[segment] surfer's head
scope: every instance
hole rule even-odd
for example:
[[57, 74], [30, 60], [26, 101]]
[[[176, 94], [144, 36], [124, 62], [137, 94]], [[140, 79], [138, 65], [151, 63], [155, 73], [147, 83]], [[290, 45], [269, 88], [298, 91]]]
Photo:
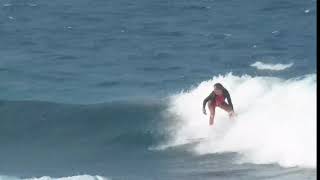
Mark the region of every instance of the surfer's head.
[[222, 84], [218, 83], [217, 83], [215, 84], [214, 85], [214, 93], [217, 95], [222, 95], [223, 93], [224, 86], [223, 88]]

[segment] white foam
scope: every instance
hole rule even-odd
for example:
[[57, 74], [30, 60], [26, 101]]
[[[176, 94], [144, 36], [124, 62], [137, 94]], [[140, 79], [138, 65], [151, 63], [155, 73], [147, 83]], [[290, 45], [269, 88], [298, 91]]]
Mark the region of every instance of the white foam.
[[47, 176], [40, 177], [26, 178], [21, 178], [6, 176], [0, 176], [0, 180], [108, 180], [108, 178], [100, 176], [83, 175], [76, 175], [78, 176], [73, 176], [65, 177], [55, 178]]
[[[214, 77], [210, 80], [201, 83], [192, 89], [172, 96], [170, 102], [168, 112], [174, 116], [172, 120], [174, 128], [171, 134], [171, 142], [162, 147], [174, 146], [187, 143], [189, 139], [208, 137], [208, 140], [201, 142], [194, 146], [193, 152], [200, 154], [228, 152], [235, 152], [241, 155], [240, 163], [247, 162], [260, 164], [269, 163], [276, 163], [286, 167], [296, 166], [309, 167], [313, 168], [316, 167], [316, 77], [314, 74], [298, 79], [285, 80], [273, 77], [253, 77], [246, 75], [240, 77], [230, 74], [223, 76]], [[229, 91], [231, 95], [237, 116], [236, 120], [230, 121], [227, 114], [218, 108], [216, 109], [215, 125], [212, 127], [208, 125], [208, 116], [202, 115], [202, 100], [213, 90], [213, 84], [220, 81]]]
[[254, 63], [249, 66], [254, 67], [260, 70], [269, 70], [278, 71], [283, 70], [289, 68], [293, 65], [293, 63], [285, 64], [269, 64], [258, 61]]

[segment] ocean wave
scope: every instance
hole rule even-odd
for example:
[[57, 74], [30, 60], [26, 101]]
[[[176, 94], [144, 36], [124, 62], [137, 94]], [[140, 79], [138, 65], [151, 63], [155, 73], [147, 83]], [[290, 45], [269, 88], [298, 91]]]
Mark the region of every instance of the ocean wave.
[[[303, 77], [288, 80], [272, 77], [254, 77], [246, 75], [240, 76], [235, 76], [231, 74], [214, 77], [210, 80], [202, 82], [197, 86], [191, 89], [172, 96], [168, 111], [172, 116], [171, 138], [169, 142], [159, 147], [164, 148], [190, 143], [190, 139], [206, 138], [204, 141], [200, 141], [194, 145], [193, 152], [199, 154], [235, 152], [240, 155], [236, 163], [242, 163], [247, 162], [259, 164], [263, 164], [276, 163], [282, 166], [287, 167], [297, 166], [315, 168], [316, 166], [316, 77], [314, 74]], [[229, 120], [228, 115], [218, 108], [216, 114], [214, 127], [208, 126], [208, 116], [203, 115], [201, 109], [203, 99], [212, 91], [213, 84], [220, 81], [229, 91], [233, 100], [235, 110], [238, 115], [235, 121]]]
[[[33, 101], [0, 101], [1, 124], [0, 129], [0, 143], [7, 149], [2, 156], [13, 155], [9, 152], [18, 153], [15, 148], [23, 145], [25, 151], [32, 152], [41, 147], [50, 154], [52, 148], [60, 148], [59, 153], [65, 153], [73, 149], [79, 150], [78, 154], [84, 154], [80, 149], [85, 149], [91, 152], [104, 154], [106, 148], [115, 150], [119, 147], [159, 149], [185, 144], [201, 138], [206, 138], [194, 144], [191, 149], [196, 154], [235, 152], [241, 155], [238, 163], [248, 162], [260, 164], [269, 163], [277, 163], [285, 167], [298, 166], [314, 168], [316, 163], [316, 78], [315, 74], [288, 80], [272, 77], [235, 76], [231, 74], [226, 75], [214, 77], [210, 80], [202, 82], [193, 88], [171, 96], [167, 102], [159, 102], [155, 103], [148, 101], [134, 103], [124, 102], [112, 102], [104, 104], [78, 105]], [[208, 127], [208, 116], [203, 115], [201, 109], [202, 101], [211, 92], [214, 82], [221, 82], [230, 91], [238, 117], [234, 122], [229, 120], [226, 113], [217, 108], [215, 127]]]
[[271, 64], [265, 63], [258, 61], [254, 63], [249, 66], [254, 67], [260, 70], [268, 70], [279, 71], [289, 68], [293, 66], [293, 63], [283, 64]]

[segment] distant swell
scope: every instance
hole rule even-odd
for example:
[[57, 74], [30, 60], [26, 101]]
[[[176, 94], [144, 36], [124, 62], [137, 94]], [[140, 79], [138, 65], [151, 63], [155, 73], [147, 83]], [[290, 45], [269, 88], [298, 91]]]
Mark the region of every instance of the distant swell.
[[256, 68], [260, 70], [269, 70], [278, 71], [283, 70], [289, 68], [293, 65], [293, 63], [285, 64], [269, 64], [258, 61], [250, 65], [251, 66]]
[[[210, 80], [204, 81], [197, 86], [191, 89], [172, 96], [168, 111], [173, 116], [172, 125], [171, 141], [161, 148], [189, 143], [191, 139], [207, 138], [194, 145], [193, 151], [198, 154], [230, 152], [237, 152], [241, 157], [235, 162], [239, 163], [248, 162], [260, 164], [276, 163], [286, 167], [298, 166], [316, 168], [316, 77], [314, 74], [299, 78], [286, 80], [273, 77], [267, 77], [235, 76], [231, 74], [214, 77]], [[217, 108], [214, 127], [208, 127], [208, 117], [202, 114], [201, 107], [203, 99], [212, 91], [212, 85], [217, 82], [221, 82], [230, 92], [238, 118], [234, 121], [229, 120], [227, 114], [221, 110]]]

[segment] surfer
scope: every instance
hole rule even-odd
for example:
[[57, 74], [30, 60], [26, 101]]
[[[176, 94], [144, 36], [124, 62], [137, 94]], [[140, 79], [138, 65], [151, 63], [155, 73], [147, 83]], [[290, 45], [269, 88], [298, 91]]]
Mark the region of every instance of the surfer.
[[[215, 83], [217, 84], [214, 84], [214, 89], [207, 98], [204, 99], [203, 104], [203, 112], [206, 116], [206, 111], [205, 107], [208, 101], [208, 107], [210, 111], [210, 115], [209, 124], [212, 125], [213, 125], [214, 121], [215, 111], [215, 109], [217, 106], [229, 113], [229, 117], [231, 118], [234, 114], [233, 104], [232, 103], [230, 95], [227, 89], [222, 86], [223, 85], [219, 83]], [[227, 98], [228, 103], [225, 102], [225, 98]]]

